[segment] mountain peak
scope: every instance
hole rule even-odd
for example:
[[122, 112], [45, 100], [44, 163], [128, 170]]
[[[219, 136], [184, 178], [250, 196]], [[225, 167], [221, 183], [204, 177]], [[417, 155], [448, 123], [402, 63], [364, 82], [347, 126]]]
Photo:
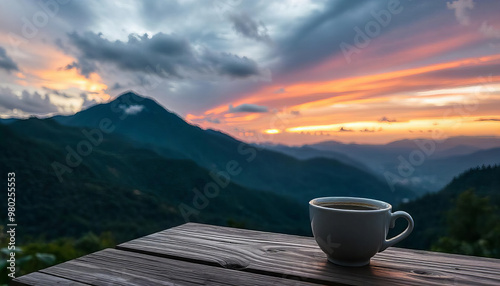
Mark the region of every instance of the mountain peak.
[[167, 126], [172, 129], [172, 133], [179, 132], [185, 128], [189, 128], [189, 124], [176, 114], [168, 110], [152, 98], [143, 96], [131, 91], [128, 91], [121, 94], [109, 102], [95, 105], [87, 109], [70, 116], [57, 116], [53, 117], [57, 122], [63, 125], [82, 127], [100, 128], [101, 121], [105, 119], [113, 123], [115, 132], [128, 136], [134, 140], [150, 140], [149, 143], [158, 141], [165, 134], [160, 134], [158, 130], [163, 130]]
[[138, 94], [131, 90], [129, 90], [119, 95], [113, 100], [111, 101], [123, 101], [127, 100], [138, 101], [142, 101], [145, 99], [151, 99], [145, 96], [142, 96]]
[[146, 105], [151, 106], [156, 105], [161, 106], [160, 104], [153, 99], [152, 98], [140, 95], [132, 91], [128, 91], [119, 95], [111, 101], [107, 103], [122, 105], [123, 105], [127, 107], [135, 105]]
[[111, 105], [113, 109], [117, 108], [117, 107], [124, 110], [124, 112], [133, 112], [132, 114], [138, 113], [143, 110], [148, 111], [164, 112], [173, 113], [163, 106], [154, 99], [150, 97], [140, 95], [132, 91], [128, 91], [121, 94], [111, 101], [106, 104]]

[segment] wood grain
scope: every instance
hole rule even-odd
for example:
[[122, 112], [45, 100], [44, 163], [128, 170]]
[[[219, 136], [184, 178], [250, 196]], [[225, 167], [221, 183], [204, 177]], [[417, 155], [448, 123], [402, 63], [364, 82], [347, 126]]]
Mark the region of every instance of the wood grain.
[[190, 223], [118, 245], [118, 249], [156, 256], [182, 260], [200, 264], [216, 266], [271, 276], [332, 285], [496, 285], [500, 285], [500, 260], [413, 250], [391, 248], [375, 256], [369, 266], [357, 268], [350, 268], [337, 266], [327, 262], [324, 254], [317, 246], [313, 238], [294, 236]]
[[140, 286], [159, 285], [244, 285], [297, 285], [312, 286], [313, 284], [275, 277], [210, 266], [131, 252], [112, 249], [107, 249], [42, 270], [41, 273], [74, 280], [84, 284], [104, 286], [127, 286], [136, 285]]
[[107, 249], [15, 279], [11, 285], [97, 285], [101, 286], [114, 285], [123, 286], [142, 285], [302, 285], [500, 285], [500, 260], [405, 249], [391, 248], [375, 256], [369, 266], [357, 268], [341, 267], [327, 262], [324, 254], [317, 246], [313, 238], [190, 223], [121, 244], [115, 249]]
[[56, 285], [65, 286], [87, 286], [90, 284], [86, 284], [77, 282], [59, 277], [38, 272], [34, 272], [15, 279], [9, 284], [12, 286], [22, 286], [26, 285], [47, 286], [52, 286]]

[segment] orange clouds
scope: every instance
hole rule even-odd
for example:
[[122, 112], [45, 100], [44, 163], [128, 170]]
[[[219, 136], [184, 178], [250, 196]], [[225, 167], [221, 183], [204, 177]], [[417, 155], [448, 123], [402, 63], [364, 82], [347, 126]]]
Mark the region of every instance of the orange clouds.
[[241, 122], [248, 122], [256, 119], [262, 116], [261, 115], [260, 113], [252, 113], [254, 114], [249, 114], [241, 116], [235, 117], [231, 117], [225, 118], [225, 121], [230, 124], [230, 123]]
[[186, 120], [191, 121], [199, 119], [203, 119], [205, 117], [203, 116], [198, 116], [191, 114], [187, 114], [185, 118]]
[[45, 87], [51, 89], [62, 91], [71, 89], [89, 93], [90, 97], [100, 101], [109, 99], [110, 97], [105, 91], [108, 87], [103, 82], [101, 78], [98, 74], [93, 74], [87, 78], [81, 75], [74, 69], [66, 70], [64, 67], [75, 60], [61, 51], [55, 46], [43, 43], [34, 43], [31, 45], [24, 45], [22, 52], [17, 50], [21, 71], [16, 74], [18, 84], [37, 88], [41, 88]]
[[[316, 136], [315, 141], [330, 139], [322, 136], [338, 136], [362, 141], [366, 139], [384, 141], [412, 136], [417, 136], [436, 128], [433, 124], [438, 123], [451, 135], [466, 135], [499, 133], [498, 124], [490, 122], [466, 121], [458, 129], [448, 126], [443, 116], [462, 121], [468, 117], [492, 115], [500, 108], [500, 86], [490, 87], [500, 83], [500, 75], [490, 76], [491, 71], [500, 66], [500, 54], [486, 55], [479, 57], [460, 58], [458, 54], [448, 57], [447, 61], [439, 61], [438, 57], [462, 47], [472, 47], [485, 41], [478, 31], [464, 31], [461, 27], [436, 25], [435, 29], [419, 31], [410, 37], [411, 29], [396, 29], [390, 33], [374, 39], [367, 48], [362, 51], [349, 66], [342, 54], [336, 54], [324, 61], [304, 70], [296, 71], [275, 78], [273, 83], [239, 96], [237, 100], [225, 103], [205, 111], [205, 115], [224, 118], [234, 118], [227, 125], [258, 129], [261, 133], [275, 135], [278, 140], [291, 140], [295, 143], [310, 140], [296, 136]], [[299, 111], [300, 116], [289, 117], [281, 133], [267, 133], [275, 128], [269, 126], [273, 114], [247, 116], [227, 114], [229, 103], [236, 105], [245, 104], [259, 104], [284, 114], [283, 109]], [[389, 123], [375, 121], [385, 115], [398, 119], [398, 122]], [[476, 94], [487, 92], [492, 96], [479, 98]], [[466, 110], [472, 103], [478, 105], [472, 110]], [[441, 19], [434, 17], [430, 22], [439, 23]]]
[[[370, 138], [374, 140], [393, 139], [415, 136], [420, 136], [437, 128], [446, 132], [449, 136], [460, 135], [500, 135], [500, 124], [496, 121], [478, 121], [479, 116], [492, 117], [500, 107], [500, 76], [490, 76], [486, 73], [481, 77], [468, 75], [475, 74], [483, 68], [487, 71], [500, 64], [500, 54], [473, 58], [469, 58], [392, 71], [350, 77], [317, 82], [298, 82], [287, 85], [277, 84], [264, 87], [257, 91], [243, 96], [232, 104], [257, 104], [275, 108], [301, 111], [299, 116], [290, 116], [284, 129], [269, 128], [269, 123], [272, 119], [273, 114], [228, 115], [227, 105], [222, 105], [204, 112], [209, 115], [223, 117], [228, 125], [245, 126], [258, 130], [265, 134], [272, 134], [282, 138], [288, 138], [293, 134], [301, 134], [305, 136], [319, 136], [316, 140], [327, 140], [323, 136], [337, 136], [348, 138]], [[458, 43], [465, 40], [456, 40], [434, 45], [434, 50], [441, 50], [451, 43]], [[376, 119], [386, 115], [397, 118], [397, 122], [378, 122]], [[294, 143], [306, 140], [293, 137]], [[274, 92], [284, 86], [284, 92]]]
[[100, 77], [96, 74], [91, 74], [88, 79], [81, 75], [74, 69], [68, 70], [53, 70], [50, 69], [46, 70], [36, 70], [31, 73], [37, 77], [36, 81], [40, 86], [44, 86], [53, 89], [59, 90], [63, 90], [71, 88], [77, 88], [84, 91], [101, 94], [103, 97], [103, 99], [107, 99], [107, 95], [103, 92], [107, 87], [107, 85], [103, 84]]
[[[277, 102], [281, 101], [282, 105], [286, 105], [287, 100], [298, 97], [303, 98], [313, 98], [317, 94], [331, 94], [331, 96], [320, 100], [312, 100], [302, 104], [291, 106], [288, 108], [299, 110], [315, 108], [321, 108], [338, 104], [367, 104], [377, 102], [389, 101], [394, 94], [414, 92], [420, 90], [426, 90], [431, 86], [442, 86], [441, 82], [433, 81], [433, 77], [412, 79], [413, 76], [422, 75], [437, 71], [450, 71], [469, 67], [493, 64], [500, 64], [500, 54], [478, 58], [471, 58], [419, 67], [383, 73], [373, 74], [321, 82], [301, 83], [292, 84], [286, 87], [286, 92], [277, 94], [273, 92], [278, 89], [278, 86], [267, 86], [258, 91], [248, 95], [237, 101], [233, 104], [253, 103], [251, 104], [265, 104], [271, 101]], [[223, 105], [212, 109], [205, 112], [205, 114], [220, 114], [227, 111], [227, 105]], [[473, 83], [478, 84], [478, 78], [469, 78], [468, 80], [457, 83], [449, 84], [452, 86], [472, 84]]]
[[92, 74], [87, 78], [78, 73], [75, 69], [66, 70], [64, 69], [44, 69], [42, 70], [35, 70], [31, 72], [35, 77], [34, 82], [40, 87], [44, 86], [56, 90], [63, 90], [75, 88], [85, 92], [89, 92], [94, 97], [104, 100], [107, 100], [111, 97], [104, 91], [109, 87], [105, 84], [104, 84], [98, 74]]

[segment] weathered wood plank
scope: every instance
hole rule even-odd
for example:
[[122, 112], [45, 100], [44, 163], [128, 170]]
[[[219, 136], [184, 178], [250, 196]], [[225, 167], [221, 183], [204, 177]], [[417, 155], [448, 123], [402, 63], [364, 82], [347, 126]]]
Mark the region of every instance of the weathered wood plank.
[[114, 249], [107, 249], [39, 271], [45, 274], [71, 279], [78, 282], [101, 286], [129, 286], [136, 285], [140, 286], [157, 285], [255, 285], [307, 285], [312, 286], [313, 284], [286, 279], [222, 268], [159, 257]]
[[10, 286], [25, 286], [29, 285], [30, 286], [34, 285], [39, 286], [51, 286], [55, 285], [66, 286], [87, 286], [90, 284], [85, 284], [59, 277], [38, 272], [34, 272], [17, 278], [11, 281]]
[[465, 285], [500, 285], [500, 260], [394, 248], [389, 249], [375, 256], [369, 266], [358, 268], [346, 268], [327, 263], [325, 255], [317, 246], [313, 238], [286, 235], [190, 223], [118, 245], [118, 249], [158, 256], [235, 269], [278, 277], [298, 279], [318, 283], [344, 285]]

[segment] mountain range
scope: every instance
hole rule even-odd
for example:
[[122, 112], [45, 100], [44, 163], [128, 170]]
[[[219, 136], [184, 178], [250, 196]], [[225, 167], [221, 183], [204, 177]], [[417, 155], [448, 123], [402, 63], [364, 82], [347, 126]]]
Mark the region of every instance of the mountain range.
[[259, 146], [305, 160], [319, 157], [335, 159], [369, 172], [385, 180], [391, 185], [398, 185], [407, 187], [421, 194], [440, 190], [456, 176], [467, 170], [478, 166], [500, 164], [500, 137], [492, 136], [480, 136], [476, 137], [464, 136], [457, 136], [441, 140], [419, 139], [394, 141], [387, 144], [377, 145], [351, 143], [347, 144], [335, 141], [329, 141], [313, 144], [293, 147], [284, 145], [264, 144]]
[[0, 173], [16, 172], [16, 219], [21, 226], [18, 230], [18, 237], [21, 242], [42, 236], [47, 239], [63, 237], [78, 237], [90, 231], [99, 233], [110, 230], [120, 242], [190, 221], [194, 221], [222, 225], [229, 225], [290, 233], [309, 234], [307, 212], [307, 207], [293, 199], [280, 195], [248, 188], [229, 182], [215, 194], [215, 189], [205, 193], [204, 187], [214, 181], [208, 171], [189, 160], [167, 159], [150, 150], [135, 147], [118, 135], [109, 135], [84, 158], [78, 166], [74, 166], [60, 180], [54, 173], [54, 162], [62, 162], [67, 155], [67, 146], [75, 146], [88, 140], [79, 128], [62, 126], [53, 120], [28, 119], [16, 122], [8, 126], [0, 125]]
[[[4, 120], [0, 122], [0, 173], [16, 172], [16, 221], [24, 226], [18, 229], [19, 243], [35, 239], [49, 240], [65, 237], [80, 237], [90, 232], [97, 233], [112, 232], [118, 243], [190, 221], [311, 236], [306, 204], [310, 198], [322, 196], [357, 196], [381, 199], [393, 204], [395, 210], [407, 210], [414, 218], [416, 227], [413, 234], [398, 246], [427, 249], [446, 234], [447, 225], [444, 219], [459, 195], [470, 188], [480, 196], [488, 196], [495, 207], [499, 205], [499, 167], [474, 167], [484, 164], [494, 164], [499, 158], [496, 137], [454, 137], [441, 142], [414, 172], [413, 177], [419, 178], [427, 175], [456, 177], [439, 191], [427, 193], [417, 198], [417, 194], [404, 186], [395, 185], [394, 191], [378, 169], [398, 171], [394, 158], [407, 156], [419, 146], [415, 140], [402, 140], [383, 145], [346, 144], [332, 141], [298, 147], [267, 144], [263, 145], [247, 144], [215, 130], [205, 130], [188, 123], [153, 100], [130, 93], [125, 93], [111, 102], [94, 106], [73, 115], [40, 119], [36, 118]], [[395, 233], [404, 227], [397, 221]]]
[[[114, 127], [113, 134], [121, 135], [134, 142], [138, 146], [150, 149], [167, 158], [184, 159], [190, 160], [213, 173], [222, 172], [228, 174], [228, 164], [238, 166], [239, 174], [231, 176], [231, 180], [244, 186], [294, 197], [306, 202], [315, 197], [333, 195], [353, 195], [373, 197], [394, 202], [407, 198], [412, 198], [416, 195], [411, 190], [404, 188], [391, 189], [384, 180], [354, 165], [350, 165], [328, 158], [313, 158], [309, 160], [298, 160], [288, 155], [257, 147], [237, 140], [223, 133], [212, 130], [205, 130], [187, 123], [178, 116], [164, 108], [152, 99], [141, 97], [133, 93], [126, 93], [109, 103], [94, 106], [71, 116], [57, 116], [52, 119], [63, 125], [84, 128], [99, 128], [103, 119], [111, 121]], [[141, 110], [134, 113], [127, 111], [134, 110]]]
[[0, 126], [0, 173], [16, 172], [17, 202], [17, 218], [24, 226], [18, 230], [20, 239], [42, 236], [49, 239], [65, 236], [77, 237], [89, 231], [96, 233], [111, 231], [121, 241], [191, 221], [306, 235], [310, 234], [307, 211], [307, 201], [314, 197], [325, 196], [361, 196], [385, 200], [396, 204], [415, 197], [415, 193], [403, 187], [393, 192], [383, 180], [362, 169], [331, 158], [317, 158], [302, 160], [277, 152], [260, 148], [237, 140], [221, 132], [203, 129], [187, 123], [151, 99], [131, 93], [125, 93], [111, 102], [94, 106], [70, 116], [56, 116], [44, 119], [35, 118], [14, 120]]

